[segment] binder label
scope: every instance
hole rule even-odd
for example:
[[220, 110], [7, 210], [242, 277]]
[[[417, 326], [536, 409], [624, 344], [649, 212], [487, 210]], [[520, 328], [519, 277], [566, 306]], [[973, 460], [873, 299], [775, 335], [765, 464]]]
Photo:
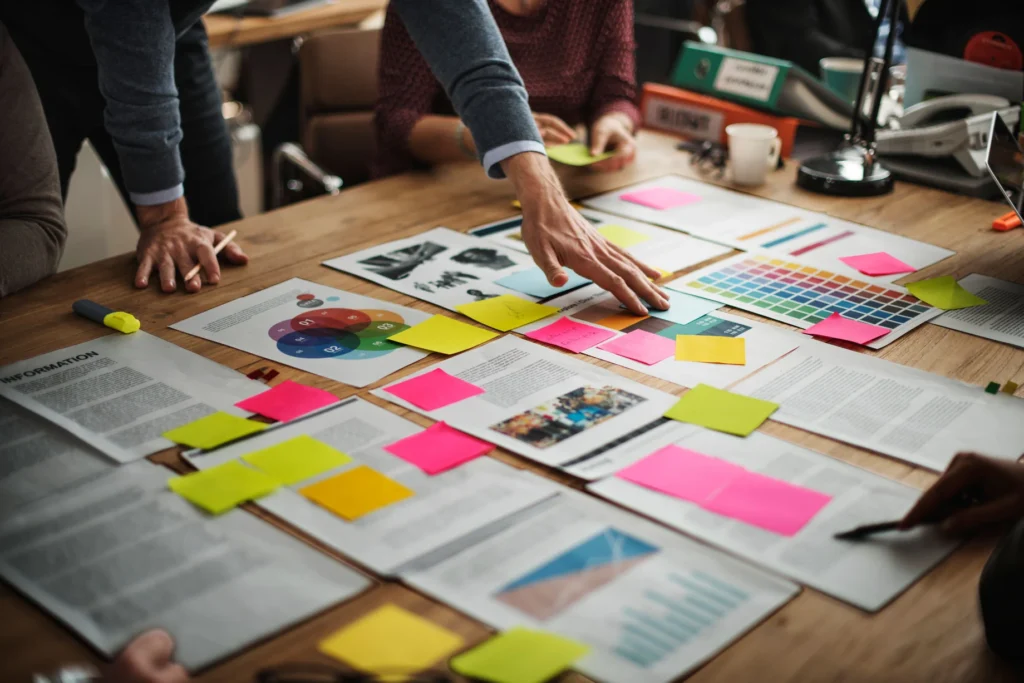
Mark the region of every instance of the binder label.
[[779, 73], [779, 67], [772, 65], [730, 57], [722, 58], [717, 74], [714, 86], [716, 90], [767, 103], [771, 97], [774, 85]]
[[721, 140], [725, 117], [722, 113], [709, 109], [679, 103], [671, 100], [651, 97], [647, 101], [644, 113], [645, 125], [652, 128], [669, 131], [699, 140]]

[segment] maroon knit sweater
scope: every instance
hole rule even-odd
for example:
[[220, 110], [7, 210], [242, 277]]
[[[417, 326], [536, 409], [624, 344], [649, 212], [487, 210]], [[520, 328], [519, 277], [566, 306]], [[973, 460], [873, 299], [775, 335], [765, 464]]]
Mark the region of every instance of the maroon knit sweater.
[[[610, 111], [622, 111], [639, 124], [635, 74], [632, 0], [550, 0], [532, 16], [515, 16], [492, 0], [489, 4], [515, 64], [523, 78], [533, 111], [558, 116], [572, 126], [582, 123], [589, 125]], [[408, 147], [409, 135], [419, 119], [428, 114], [453, 115], [451, 104], [395, 12], [389, 8], [382, 34], [378, 94], [375, 117], [378, 152], [372, 171], [375, 177], [387, 176], [419, 166]]]

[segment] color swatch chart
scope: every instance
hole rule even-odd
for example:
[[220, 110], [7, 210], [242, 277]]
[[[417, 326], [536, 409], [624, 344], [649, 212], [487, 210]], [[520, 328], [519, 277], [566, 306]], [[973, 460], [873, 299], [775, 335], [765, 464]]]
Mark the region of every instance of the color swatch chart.
[[902, 288], [873, 283], [822, 270], [814, 266], [772, 258], [766, 255], [740, 255], [696, 272], [669, 284], [670, 288], [704, 297], [805, 329], [837, 312], [845, 317], [889, 329], [889, 333], [867, 346], [879, 349], [942, 312], [925, 304]]

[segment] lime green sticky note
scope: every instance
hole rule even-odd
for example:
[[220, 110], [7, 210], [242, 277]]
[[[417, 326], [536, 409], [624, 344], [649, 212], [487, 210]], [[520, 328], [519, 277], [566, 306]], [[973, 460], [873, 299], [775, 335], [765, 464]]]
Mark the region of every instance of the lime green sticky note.
[[277, 488], [277, 482], [266, 474], [248, 467], [235, 460], [232, 460], [209, 469], [173, 478], [168, 481], [169, 488], [190, 502], [213, 514], [220, 514], [244, 502], [269, 494]]
[[468, 677], [498, 683], [543, 683], [567, 669], [590, 650], [588, 646], [554, 634], [517, 627], [500, 634], [469, 651], [450, 659], [450, 666], [454, 671]]
[[279, 483], [290, 486], [352, 461], [351, 457], [308, 435], [301, 435], [264, 449], [247, 454], [242, 459], [271, 477]]
[[609, 158], [615, 155], [615, 151], [607, 152], [596, 155], [591, 155], [588, 145], [578, 142], [569, 143], [548, 147], [546, 151], [550, 159], [563, 164], [573, 166], [586, 166]]
[[531, 323], [558, 312], [558, 308], [528, 301], [513, 295], [508, 294], [475, 302], [456, 306], [456, 310], [476, 321], [503, 332]]
[[461, 352], [497, 337], [496, 333], [476, 327], [443, 315], [435, 315], [427, 320], [390, 337], [389, 341], [449, 355]]
[[261, 431], [266, 428], [266, 424], [228, 414], [223, 412], [217, 412], [163, 433], [164, 437], [176, 443], [190, 447], [208, 450], [247, 435]]
[[740, 436], [746, 436], [758, 428], [773, 412], [779, 408], [778, 404], [733, 393], [703, 384], [699, 384], [681, 397], [679, 401], [666, 412], [663, 416], [673, 419]]
[[939, 277], [907, 284], [906, 288], [915, 296], [931, 306], [945, 310], [951, 310], [987, 304], [988, 302], [966, 290], [951, 275]]
[[606, 224], [598, 227], [597, 231], [603, 236], [618, 247], [625, 249], [650, 240], [650, 236], [635, 230], [614, 224]]

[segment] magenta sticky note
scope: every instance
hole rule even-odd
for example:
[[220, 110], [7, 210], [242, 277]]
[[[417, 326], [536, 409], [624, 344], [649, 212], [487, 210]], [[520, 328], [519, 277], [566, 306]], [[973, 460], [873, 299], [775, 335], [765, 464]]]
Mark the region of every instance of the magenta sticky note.
[[669, 188], [658, 187], [621, 194], [619, 199], [657, 210], [664, 210], [690, 204], [702, 200], [699, 195], [683, 192]]
[[859, 344], [867, 344], [881, 337], [890, 331], [886, 328], [846, 318], [835, 312], [827, 318], [804, 330], [803, 334], [849, 341]]
[[618, 477], [656, 491], [698, 504], [702, 504], [736, 478], [746, 474], [746, 470], [738, 465], [674, 445], [669, 445], [658, 450], [629, 467], [618, 472]]
[[823, 493], [752, 472], [747, 472], [742, 476], [735, 478], [702, 505], [706, 510], [785, 536], [792, 536], [799, 532], [807, 523], [831, 501], [831, 497]]
[[565, 316], [554, 322], [524, 335], [528, 338], [562, 348], [566, 349], [575, 353], [580, 353], [615, 336], [615, 332], [609, 329], [595, 327], [577, 322]]
[[438, 422], [428, 429], [384, 447], [386, 451], [418, 467], [430, 475], [435, 475], [453, 468], [487, 453], [493, 449], [494, 445], [459, 431], [442, 422]]
[[336, 396], [324, 390], [286, 380], [268, 390], [235, 404], [238, 408], [282, 422], [291, 420], [323, 407], [340, 401]]
[[600, 345], [598, 348], [623, 357], [649, 365], [655, 364], [674, 355], [675, 349], [675, 341], [664, 337], [641, 330], [635, 330]]
[[865, 275], [878, 276], [915, 272], [916, 268], [885, 252], [877, 252], [873, 253], [846, 257], [841, 256], [839, 260], [854, 268]]
[[384, 390], [426, 411], [433, 411], [474, 396], [485, 393], [484, 389], [449, 374], [442, 369], [438, 368], [431, 371], [397, 384], [384, 388]]

